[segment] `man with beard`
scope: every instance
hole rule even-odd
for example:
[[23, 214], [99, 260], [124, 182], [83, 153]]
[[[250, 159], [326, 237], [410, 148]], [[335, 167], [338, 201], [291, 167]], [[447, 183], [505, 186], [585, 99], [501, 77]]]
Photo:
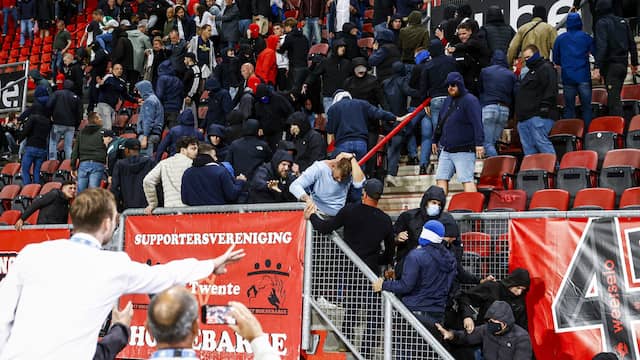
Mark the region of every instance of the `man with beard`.
[[298, 199], [290, 193], [289, 188], [290, 184], [296, 179], [291, 170], [293, 163], [293, 157], [286, 150], [277, 150], [274, 154], [270, 163], [265, 163], [257, 169], [249, 186], [249, 203], [269, 203], [294, 202]]

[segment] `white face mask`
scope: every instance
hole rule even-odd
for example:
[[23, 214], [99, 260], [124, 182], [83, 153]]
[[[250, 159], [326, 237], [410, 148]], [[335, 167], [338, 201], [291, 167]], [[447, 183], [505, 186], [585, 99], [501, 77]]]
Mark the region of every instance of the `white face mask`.
[[435, 216], [439, 215], [440, 211], [440, 207], [439, 205], [429, 204], [427, 207], [427, 212], [428, 216]]

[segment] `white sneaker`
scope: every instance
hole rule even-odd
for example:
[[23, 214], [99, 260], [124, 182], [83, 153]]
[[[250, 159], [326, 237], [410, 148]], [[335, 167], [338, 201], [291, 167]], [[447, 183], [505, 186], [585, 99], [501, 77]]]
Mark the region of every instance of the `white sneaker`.
[[397, 187], [399, 184], [399, 179], [395, 176], [388, 175], [385, 177], [385, 181], [388, 187]]

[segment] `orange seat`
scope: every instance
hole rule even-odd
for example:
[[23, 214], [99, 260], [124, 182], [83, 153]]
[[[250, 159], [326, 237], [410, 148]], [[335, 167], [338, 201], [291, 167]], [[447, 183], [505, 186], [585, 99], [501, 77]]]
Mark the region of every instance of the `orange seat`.
[[549, 138], [553, 145], [558, 159], [562, 160], [564, 154], [568, 152], [582, 149], [582, 146], [584, 134], [584, 121], [580, 119], [563, 119], [555, 122], [549, 135]]
[[633, 148], [640, 149], [640, 115], [636, 115], [632, 117], [627, 133], [626, 142], [626, 148]]
[[544, 189], [535, 192], [532, 197], [531, 202], [529, 206], [529, 210], [546, 211], [567, 211], [569, 204], [569, 194], [566, 190], [558, 189]]
[[40, 171], [40, 176], [44, 179], [44, 183], [45, 182], [51, 181], [52, 176], [54, 175], [58, 168], [60, 163], [58, 160], [47, 160], [42, 163]]
[[44, 184], [41, 189], [39, 195], [43, 195], [55, 189], [60, 189], [62, 185], [60, 182], [52, 181]]
[[604, 188], [587, 188], [579, 191], [576, 195], [572, 210], [613, 210], [615, 206], [615, 193], [612, 189]]
[[635, 100], [640, 101], [640, 84], [635, 84], [631, 85], [624, 85], [621, 92], [621, 99], [624, 100]]
[[640, 187], [632, 187], [634, 188], [629, 188], [624, 191], [620, 199], [619, 209], [630, 210], [640, 210]]
[[60, 165], [57, 170], [53, 176], [52, 180], [54, 181], [63, 182], [69, 180], [71, 177], [71, 163], [69, 159], [65, 159]]
[[319, 54], [324, 55], [322, 56], [327, 56], [329, 51], [329, 45], [326, 43], [320, 43], [312, 46], [311, 47], [308, 52], [308, 55]]
[[483, 194], [479, 192], [461, 192], [463, 193], [458, 193], [452, 196], [448, 208], [448, 212], [461, 213], [469, 213], [467, 212], [475, 213], [482, 212], [483, 207], [485, 198]]
[[367, 38], [362, 38], [357, 40], [358, 47], [363, 48], [372, 49], [375, 41], [373, 37], [365, 37]]
[[17, 197], [20, 191], [20, 185], [9, 184], [11, 185], [5, 185], [0, 192], [0, 201], [2, 202], [2, 206], [4, 210], [9, 210], [11, 207], [11, 203], [13, 199]]
[[0, 172], [0, 182], [2, 182], [2, 185], [6, 185], [11, 183], [14, 175], [15, 176], [18, 172], [19, 174], [20, 168], [21, 168], [20, 163], [14, 162], [16, 163], [9, 163], [5, 164], [5, 165]]
[[504, 155], [499, 156], [495, 156], [485, 159], [482, 171], [478, 183], [478, 189], [481, 191], [487, 191], [509, 189], [513, 189], [513, 178], [515, 173], [516, 163], [516, 159], [514, 156]]
[[7, 210], [0, 215], [0, 225], [8, 225], [13, 226], [19, 220], [22, 215], [22, 212], [18, 210]]

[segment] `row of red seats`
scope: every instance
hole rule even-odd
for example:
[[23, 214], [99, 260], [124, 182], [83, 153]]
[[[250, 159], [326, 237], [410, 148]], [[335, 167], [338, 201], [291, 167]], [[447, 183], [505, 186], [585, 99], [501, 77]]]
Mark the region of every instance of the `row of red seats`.
[[[71, 165], [70, 160], [65, 160], [61, 162], [57, 160], [47, 160], [42, 163], [40, 174], [43, 184], [53, 180], [61, 182], [70, 179]], [[4, 186], [11, 184], [22, 185], [21, 167], [20, 163], [7, 163], [0, 172], [0, 184]], [[30, 174], [33, 174], [33, 165], [30, 170]]]

